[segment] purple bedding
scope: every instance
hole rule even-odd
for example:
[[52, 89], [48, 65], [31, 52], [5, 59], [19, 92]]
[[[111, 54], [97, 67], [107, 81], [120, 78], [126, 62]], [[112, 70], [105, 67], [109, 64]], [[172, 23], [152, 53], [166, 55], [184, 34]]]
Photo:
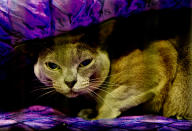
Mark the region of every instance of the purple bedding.
[[[79, 26], [87, 26], [91, 24], [98, 23], [113, 17], [121, 17], [119, 16], [127, 17], [134, 14], [150, 10], [159, 10], [167, 8], [173, 9], [184, 8], [191, 8], [192, 4], [191, 0], [0, 0], [0, 66], [9, 58], [9, 52], [13, 49], [13, 45], [19, 42], [30, 39], [39, 38], [56, 35], [73, 29]], [[0, 130], [14, 130], [18, 129], [31, 130], [35, 130], [58, 129], [79, 131], [83, 130], [87, 131], [92, 130], [109, 130], [113, 131], [118, 130], [166, 130], [187, 130], [192, 129], [192, 121], [170, 119], [172, 118], [166, 118], [159, 116], [148, 115], [144, 116], [130, 116], [108, 120], [87, 121], [79, 118], [68, 118], [63, 114], [49, 107], [37, 106], [33, 106], [17, 112], [6, 113], [2, 112], [0, 115]], [[0, 69], [0, 78], [3, 79], [3, 70]]]
[[87, 121], [80, 118], [68, 118], [66, 117], [61, 113], [49, 107], [40, 106], [36, 105], [22, 110], [19, 112], [8, 113], [0, 114], [0, 130], [10, 130], [23, 129], [28, 131], [37, 130], [57, 130], [55, 129], [62, 130], [60, 129], [65, 130], [82, 131], [80, 130], [87, 131], [94, 131], [98, 130], [99, 131], [104, 130], [117, 131], [138, 130], [156, 130], [160, 131], [169, 130], [173, 131], [186, 130], [190, 130], [192, 127], [192, 121], [182, 120], [177, 120], [169, 118], [167, 118], [159, 116], [148, 115], [140, 116], [131, 116], [123, 117], [111, 120], [104, 119], [102, 120]]

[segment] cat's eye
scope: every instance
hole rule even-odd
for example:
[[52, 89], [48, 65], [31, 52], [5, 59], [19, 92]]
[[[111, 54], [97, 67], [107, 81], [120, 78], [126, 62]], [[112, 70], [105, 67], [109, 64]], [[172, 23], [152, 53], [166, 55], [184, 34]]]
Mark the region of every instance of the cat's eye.
[[46, 66], [50, 69], [53, 70], [57, 70], [61, 68], [56, 64], [51, 62], [50, 62], [46, 62]]
[[88, 59], [84, 60], [84, 61], [80, 63], [79, 67], [84, 67], [88, 65], [92, 62], [92, 59]]

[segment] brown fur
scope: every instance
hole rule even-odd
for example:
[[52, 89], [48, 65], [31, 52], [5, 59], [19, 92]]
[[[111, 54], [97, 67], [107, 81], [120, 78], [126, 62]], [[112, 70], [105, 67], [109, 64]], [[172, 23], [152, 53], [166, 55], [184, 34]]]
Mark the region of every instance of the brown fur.
[[[131, 108], [143, 103], [145, 110], [158, 113], [162, 111], [163, 115], [167, 117], [175, 116], [179, 119], [184, 118], [191, 119], [192, 115], [192, 100], [191, 77], [190, 73], [191, 67], [191, 63], [189, 53], [191, 53], [190, 48], [187, 50], [185, 59], [180, 60], [178, 56], [178, 52], [173, 45], [178, 44], [176, 40], [174, 41], [163, 40], [152, 42], [146, 49], [142, 50], [137, 49], [119, 59], [113, 61], [111, 67], [111, 75], [109, 83], [115, 85], [113, 88], [109, 88], [108, 91], [110, 93], [105, 94], [104, 101], [102, 105], [99, 109], [99, 113], [96, 119], [107, 118], [114, 118], [120, 115], [124, 111]], [[182, 65], [187, 62], [189, 69], [187, 69]]]

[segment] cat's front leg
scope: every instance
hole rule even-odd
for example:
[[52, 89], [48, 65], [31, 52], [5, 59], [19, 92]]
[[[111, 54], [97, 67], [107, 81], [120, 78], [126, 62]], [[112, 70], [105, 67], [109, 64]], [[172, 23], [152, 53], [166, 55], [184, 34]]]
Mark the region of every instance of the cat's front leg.
[[106, 119], [115, 118], [119, 116], [122, 112], [126, 110], [136, 106], [147, 101], [153, 97], [154, 95], [154, 94], [151, 90], [145, 91], [141, 91], [143, 92], [136, 90], [127, 90], [128, 87], [125, 85], [126, 86], [121, 86], [112, 91], [105, 96], [103, 102], [102, 106], [98, 109], [98, 114], [96, 118], [94, 119]]
[[90, 120], [94, 118], [96, 115], [96, 111], [95, 110], [90, 108], [88, 108], [80, 110], [79, 114], [78, 112], [78, 117], [80, 117], [86, 120]]
[[112, 91], [106, 91], [108, 92], [103, 99], [103, 101], [102, 105], [98, 110], [98, 114], [96, 118], [93, 119], [110, 119], [118, 117], [121, 113], [121, 111], [120, 110], [123, 105], [122, 105], [121, 101], [125, 99], [121, 99], [121, 97], [125, 94], [121, 92], [124, 88], [128, 88], [125, 86], [121, 86], [117, 88]]
[[99, 112], [96, 118], [94, 118], [94, 120], [103, 119], [110, 119], [118, 117], [121, 113], [119, 110], [119, 109], [111, 107], [112, 108], [110, 108], [106, 106], [102, 106], [99, 110]]

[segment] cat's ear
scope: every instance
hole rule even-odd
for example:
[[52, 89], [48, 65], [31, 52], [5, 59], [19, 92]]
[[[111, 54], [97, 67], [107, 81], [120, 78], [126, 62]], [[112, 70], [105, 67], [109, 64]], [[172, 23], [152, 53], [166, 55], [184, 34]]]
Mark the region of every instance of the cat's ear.
[[34, 59], [36, 60], [39, 54], [42, 50], [51, 46], [52, 43], [53, 45], [53, 42], [51, 38], [45, 38], [44, 40], [40, 39], [36, 38], [38, 39], [28, 40], [25, 41], [20, 43], [16, 43], [16, 46], [14, 47], [14, 51], [16, 54], [20, 54], [30, 58], [30, 59]]
[[102, 45], [103, 44], [107, 41], [112, 34], [112, 32], [113, 32], [116, 21], [115, 19], [111, 19], [109, 20], [108, 20], [100, 24], [99, 29], [99, 35], [98, 33], [99, 41]]
[[98, 47], [101, 49], [106, 49], [107, 47], [107, 40], [111, 39], [109, 38], [112, 34], [116, 21], [115, 19], [111, 19], [106, 21], [105, 21], [101, 23], [97, 24], [90, 25], [89, 27], [85, 28], [81, 27], [76, 29], [74, 32], [78, 31], [81, 35], [83, 32], [83, 35], [81, 39], [79, 40], [88, 44], [92, 47], [93, 47], [99, 48]]

